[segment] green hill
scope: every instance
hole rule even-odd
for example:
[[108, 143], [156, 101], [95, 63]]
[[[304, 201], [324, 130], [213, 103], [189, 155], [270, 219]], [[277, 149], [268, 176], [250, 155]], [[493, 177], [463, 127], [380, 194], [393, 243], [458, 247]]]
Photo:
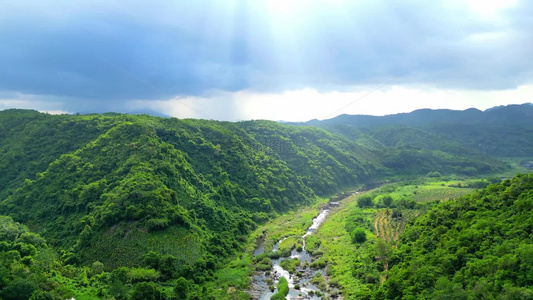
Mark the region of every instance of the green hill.
[[[380, 136], [389, 129], [397, 132], [398, 128], [410, 128], [416, 130], [424, 135], [433, 135], [448, 142], [445, 144], [453, 143], [471, 151], [481, 152], [494, 157], [525, 157], [533, 155], [533, 105], [528, 104], [503, 106], [481, 111], [474, 109], [469, 109], [462, 111], [458, 111], [442, 109], [438, 110], [423, 109], [407, 113], [383, 116], [345, 115], [322, 121], [314, 120], [304, 123], [295, 123], [298, 125], [315, 126], [350, 137], [357, 131], [363, 131], [368, 134]], [[420, 139], [416, 137], [413, 139], [403, 139], [404, 146], [415, 147], [420, 146]], [[393, 138], [398, 140], [402, 135]]]
[[533, 242], [532, 238], [533, 222], [533, 174], [518, 176], [456, 200], [442, 203], [408, 227], [402, 236], [387, 279], [376, 294], [376, 299], [413, 299], [417, 298], [448, 299], [533, 299]]
[[[504, 170], [505, 164], [476, 152], [462, 152], [461, 147], [433, 135], [406, 130], [403, 137], [396, 141], [390, 139], [388, 133], [361, 132], [348, 136], [312, 127], [284, 125], [270, 121], [226, 122], [153, 117], [144, 115], [101, 114], [76, 116], [42, 114], [34, 111], [8, 110], [0, 112], [0, 215], [6, 215], [40, 235], [58, 256], [56, 272], [71, 274], [96, 265], [109, 272], [107, 277], [96, 280], [106, 288], [98, 293], [120, 299], [120, 287], [145, 289], [139, 284], [149, 281], [164, 282], [167, 287], [182, 277], [195, 286], [218, 280], [216, 272], [225, 266], [227, 259], [241, 252], [251, 233], [257, 226], [278, 215], [315, 202], [318, 196], [326, 196], [348, 188], [396, 177], [424, 175], [431, 171], [446, 174], [481, 174]], [[402, 141], [416, 135], [420, 142], [416, 147], [404, 145]], [[13, 283], [14, 275], [0, 289]], [[164, 294], [165, 286], [153, 286]], [[199, 290], [199, 294], [206, 296], [209, 292]], [[5, 272], [16, 274], [16, 270], [11, 269]], [[79, 269], [64, 271], [70, 267]]]
[[57, 248], [67, 251], [68, 262], [84, 264], [101, 261], [109, 270], [120, 266], [139, 266], [145, 253], [153, 250], [176, 257], [176, 265], [203, 268], [206, 260], [213, 270], [219, 257], [226, 257], [239, 249], [255, 226], [277, 214], [313, 202], [317, 194], [323, 195], [376, 178], [386, 169], [369, 152], [340, 137], [319, 129], [285, 126], [272, 122], [254, 122], [232, 123], [211, 121], [166, 119], [146, 116], [115, 115], [57, 116], [15, 110], [0, 112], [3, 131], [1, 164], [4, 168], [0, 179], [3, 184], [0, 213], [10, 216], [38, 232]]

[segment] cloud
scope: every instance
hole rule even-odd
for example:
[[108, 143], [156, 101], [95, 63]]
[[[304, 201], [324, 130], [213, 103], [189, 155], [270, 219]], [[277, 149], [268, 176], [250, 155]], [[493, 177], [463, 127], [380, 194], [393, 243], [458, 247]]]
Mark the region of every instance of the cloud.
[[336, 91], [322, 92], [309, 88], [297, 90], [286, 91], [282, 93], [262, 93], [251, 91], [227, 92], [219, 92], [208, 97], [190, 97], [157, 101], [141, 100], [126, 103], [124, 110], [139, 111], [147, 110], [172, 117], [185, 118], [195, 118], [237, 121], [255, 119], [263, 119], [283, 121], [305, 121], [316, 118], [321, 119], [332, 118], [340, 114], [353, 114], [382, 115], [409, 112], [420, 108], [464, 110], [473, 107], [483, 110], [499, 105], [520, 104], [532, 101], [533, 83], [513, 89], [495, 91], [444, 89], [438, 89], [427, 86], [422, 88], [412, 88], [395, 85], [377, 89], [370, 86], [353, 88], [353, 90], [341, 92]]
[[149, 3], [144, 1], [26, 1], [2, 2], [0, 14], [0, 94], [13, 93], [33, 96], [26, 101], [52, 101], [49, 106], [54, 110], [89, 112], [116, 110], [122, 111], [137, 101], [154, 101], [152, 106], [179, 97], [186, 99], [175, 103], [186, 110], [185, 102], [203, 101], [225, 93], [233, 96], [219, 97], [221, 102], [206, 104], [219, 106], [216, 115], [222, 118], [239, 118], [242, 99], [239, 94], [285, 95], [291, 91], [313, 90], [320, 94], [347, 93], [371, 86], [402, 86], [409, 89], [429, 87], [446, 90], [507, 90], [530, 83], [533, 77], [532, 41], [532, 24], [533, 4], [524, 0], [506, 6], [496, 3], [489, 12], [475, 9], [479, 1], [392, 1], [303, 0], [277, 1], [158, 1]]

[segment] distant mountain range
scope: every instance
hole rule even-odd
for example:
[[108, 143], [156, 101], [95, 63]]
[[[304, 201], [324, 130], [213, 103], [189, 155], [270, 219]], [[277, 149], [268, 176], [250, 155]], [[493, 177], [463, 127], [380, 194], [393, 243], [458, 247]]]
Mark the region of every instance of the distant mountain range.
[[343, 114], [333, 118], [320, 121], [315, 119], [305, 122], [289, 122], [288, 124], [306, 125], [317, 126], [343, 124], [341, 125], [364, 126], [389, 125], [425, 125], [437, 125], [458, 123], [472, 124], [501, 122], [507, 124], [533, 124], [533, 103], [526, 103], [519, 105], [496, 106], [483, 111], [473, 108], [460, 111], [459, 110], [439, 109], [435, 110], [431, 109], [421, 109], [408, 113], [404, 113], [382, 116], [360, 115], [351, 115]]
[[[515, 105], [499, 106], [482, 111], [473, 108], [461, 111], [442, 109], [437, 110], [425, 109], [417, 110], [410, 113], [405, 113], [383, 116], [355, 115], [343, 115], [330, 119], [320, 121], [314, 120], [302, 123], [289, 123], [294, 125], [319, 127], [335, 133], [339, 133], [349, 138], [353, 138], [357, 133], [365, 133], [373, 136], [387, 128], [391, 129], [408, 128], [421, 130], [427, 134], [431, 134], [447, 140], [457, 142], [464, 147], [480, 151], [487, 154], [500, 157], [511, 156], [533, 156], [533, 104], [526, 103], [521, 105]], [[407, 145], [415, 143], [418, 139], [404, 141]]]

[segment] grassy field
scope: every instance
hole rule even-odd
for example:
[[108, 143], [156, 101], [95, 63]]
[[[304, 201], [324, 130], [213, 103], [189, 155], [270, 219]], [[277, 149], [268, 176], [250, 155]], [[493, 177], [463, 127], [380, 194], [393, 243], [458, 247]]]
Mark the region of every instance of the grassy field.
[[[346, 221], [353, 211], [362, 211], [363, 217], [370, 221], [373, 217], [376, 211], [375, 209], [366, 209], [362, 210], [358, 208], [356, 200], [358, 196], [351, 196], [341, 201], [340, 207], [333, 209], [326, 220], [315, 234], [320, 241], [320, 250], [323, 254], [323, 258], [327, 263], [327, 273], [329, 281], [329, 285], [338, 286], [345, 297], [349, 298], [355, 296], [354, 291], [364, 288], [360, 281], [355, 278], [352, 274], [354, 261], [363, 256], [366, 251], [365, 246], [352, 243], [350, 235], [346, 228]], [[367, 234], [367, 239], [371, 240], [376, 238], [370, 230]]]
[[447, 200], [461, 196], [472, 192], [475, 188], [467, 187], [472, 185], [474, 182], [478, 182], [481, 180], [450, 180], [428, 179], [423, 181], [419, 180], [393, 184], [376, 189], [372, 193], [378, 200], [387, 195], [391, 196], [395, 200], [399, 200], [403, 198], [413, 200], [417, 202], [424, 202], [438, 200]]

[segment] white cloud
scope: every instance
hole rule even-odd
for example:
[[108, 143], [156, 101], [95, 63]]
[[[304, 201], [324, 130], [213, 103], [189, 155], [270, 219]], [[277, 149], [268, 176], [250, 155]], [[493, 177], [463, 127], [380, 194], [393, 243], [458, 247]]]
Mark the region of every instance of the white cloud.
[[516, 5], [517, 0], [468, 0], [467, 2], [470, 8], [477, 13], [484, 16], [492, 16], [505, 9], [507, 9]]
[[70, 112], [59, 110], [43, 110], [45, 111], [41, 111], [39, 112], [53, 115], [55, 115], [68, 114], [72, 114], [72, 112]]
[[208, 98], [202, 97], [189, 97], [185, 98], [155, 101], [144, 101], [140, 100], [130, 103], [130, 109], [151, 109], [173, 117], [214, 119], [234, 121], [254, 119], [262, 119], [292, 121], [306, 121], [314, 118], [323, 119], [331, 118], [341, 114], [385, 115], [412, 111], [421, 108], [462, 110], [474, 107], [482, 110], [499, 105], [514, 104], [519, 104], [532, 101], [533, 85], [524, 85], [514, 89], [493, 91], [475, 90], [451, 90], [420, 87], [416, 88], [412, 87], [394, 86], [378, 89], [368, 87], [346, 92], [326, 92], [322, 93], [310, 88], [295, 90], [277, 94], [243, 91], [231, 93], [221, 92]]

